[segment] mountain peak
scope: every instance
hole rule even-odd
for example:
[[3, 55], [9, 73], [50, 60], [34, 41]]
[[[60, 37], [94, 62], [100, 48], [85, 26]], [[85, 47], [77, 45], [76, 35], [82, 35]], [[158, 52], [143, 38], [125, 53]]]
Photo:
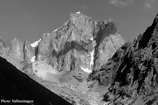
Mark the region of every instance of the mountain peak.
[[[83, 91], [87, 91], [88, 87], [84, 87], [82, 86], [85, 81], [87, 84], [87, 78], [90, 73], [101, 68], [102, 65], [107, 62], [108, 59], [115, 53], [117, 49], [125, 43], [125, 42], [121, 35], [117, 33], [117, 30], [114, 22], [104, 21], [97, 21], [86, 15], [78, 11], [71, 13], [69, 19], [60, 27], [48, 33], [43, 34], [40, 40], [38, 40], [33, 43], [24, 43], [18, 40], [13, 41], [11, 48], [10, 55], [10, 61], [16, 66], [22, 65], [22, 71], [31, 65], [31, 73], [45, 81], [57, 82], [58, 86], [59, 85], [63, 84], [59, 81], [63, 80], [66, 81], [65, 84], [70, 84], [66, 88], [75, 87], [71, 91], [83, 94]], [[71, 78], [68, 81], [65, 77], [65, 75], [69, 77]], [[80, 89], [79, 87], [87, 89], [84, 90]], [[83, 99], [87, 101], [89, 99]], [[53, 78], [57, 76], [60, 77]], [[95, 100], [90, 100], [93, 101]]]
[[158, 14], [155, 16], [154, 23], [158, 23]]
[[151, 43], [156, 42], [154, 41], [158, 40], [158, 33], [157, 35], [158, 31], [158, 14], [157, 14], [154, 19], [153, 24], [152, 22], [151, 27], [150, 25], [142, 35], [139, 42], [139, 48], [144, 48], [151, 45]]

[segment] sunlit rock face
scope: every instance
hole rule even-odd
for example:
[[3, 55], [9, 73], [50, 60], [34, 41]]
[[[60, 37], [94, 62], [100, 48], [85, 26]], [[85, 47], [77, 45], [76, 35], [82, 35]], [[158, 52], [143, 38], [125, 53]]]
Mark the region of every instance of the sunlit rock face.
[[[31, 45], [33, 44], [32, 43], [28, 41], [25, 41], [23, 46], [24, 48], [23, 49], [24, 57], [24, 61], [28, 63], [30, 63], [34, 62], [36, 58], [35, 53], [36, 45], [35, 47]], [[31, 44], [30, 45], [30, 43], [31, 43]]]
[[[107, 59], [111, 57], [116, 50], [117, 49], [125, 42], [121, 36], [122, 35], [117, 34], [117, 30], [113, 22], [106, 22], [96, 21], [90, 17], [87, 16], [81, 13], [71, 13], [70, 15], [70, 19], [62, 26], [45, 35], [43, 35], [40, 42], [39, 42], [37, 59], [40, 60], [44, 60], [49, 63], [54, 65], [54, 63], [58, 65], [56, 67], [58, 71], [72, 71], [76, 69], [77, 68], [79, 68], [89, 74], [90, 73], [95, 69], [99, 68], [102, 64], [103, 61], [107, 61]], [[57, 59], [53, 62], [52, 58], [53, 58]]]
[[142, 34], [137, 37], [133, 42], [129, 42], [125, 43], [122, 47], [118, 49], [112, 57], [98, 70], [90, 75], [89, 76], [90, 80], [97, 80], [99, 84], [109, 89], [108, 90], [108, 91], [104, 93], [104, 101], [110, 105], [158, 105], [158, 72], [157, 68], [158, 62], [158, 31], [158, 15], [157, 15], [154, 20], [151, 26], [147, 28], [147, 30]]

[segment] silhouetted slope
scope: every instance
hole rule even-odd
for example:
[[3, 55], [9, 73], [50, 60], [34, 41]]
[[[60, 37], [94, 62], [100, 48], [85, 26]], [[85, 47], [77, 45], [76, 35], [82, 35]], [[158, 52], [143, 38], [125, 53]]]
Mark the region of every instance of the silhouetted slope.
[[33, 105], [40, 105], [38, 104], [45, 105], [72, 105], [60, 97], [50, 91], [33, 80], [31, 79], [26, 75], [15, 68], [12, 64], [8, 63], [5, 59], [1, 58], [0, 59], [0, 84], [1, 82], [0, 89], [0, 99], [13, 99], [34, 100], [34, 101]]

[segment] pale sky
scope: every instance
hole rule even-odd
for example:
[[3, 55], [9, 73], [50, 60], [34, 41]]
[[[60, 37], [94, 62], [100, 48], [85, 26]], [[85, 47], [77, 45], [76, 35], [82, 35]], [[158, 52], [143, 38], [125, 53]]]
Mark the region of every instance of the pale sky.
[[125, 40], [131, 40], [137, 35], [144, 32], [147, 27], [151, 24], [155, 16], [158, 12], [158, 0], [0, 0], [0, 35], [6, 39], [7, 40], [12, 38], [17, 37], [23, 40], [29, 40], [33, 41], [35, 40], [44, 33], [56, 28], [64, 24], [65, 21], [69, 18], [69, 14], [73, 11], [80, 11], [85, 14], [92, 17], [97, 20], [106, 20], [110, 18], [111, 19], [116, 23], [119, 33], [123, 36]]

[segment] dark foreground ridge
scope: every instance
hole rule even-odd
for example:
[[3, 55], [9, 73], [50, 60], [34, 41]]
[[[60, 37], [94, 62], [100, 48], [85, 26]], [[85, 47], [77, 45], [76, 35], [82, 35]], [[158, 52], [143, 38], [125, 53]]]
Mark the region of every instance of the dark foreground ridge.
[[[4, 59], [0, 57], [0, 80], [1, 84], [0, 89], [0, 102], [3, 104], [5, 104], [4, 100], [33, 100], [33, 102], [27, 104], [33, 105], [72, 105], [60, 97], [50, 91], [33, 80], [23, 73], [18, 70], [11, 64]], [[27, 103], [21, 103], [21, 104], [25, 104]], [[13, 104], [15, 103], [11, 103], [9, 104]], [[15, 104], [17, 104], [16, 102]]]

